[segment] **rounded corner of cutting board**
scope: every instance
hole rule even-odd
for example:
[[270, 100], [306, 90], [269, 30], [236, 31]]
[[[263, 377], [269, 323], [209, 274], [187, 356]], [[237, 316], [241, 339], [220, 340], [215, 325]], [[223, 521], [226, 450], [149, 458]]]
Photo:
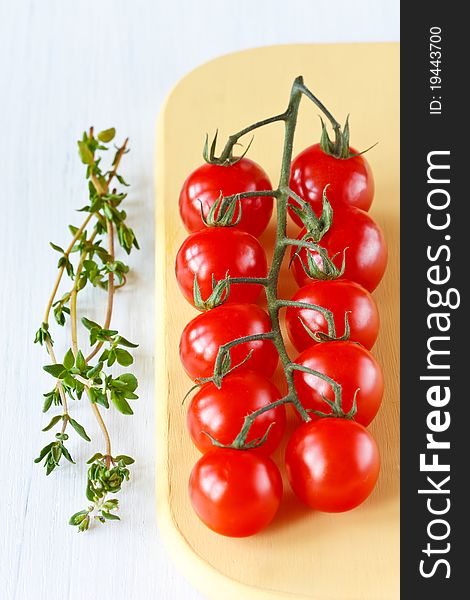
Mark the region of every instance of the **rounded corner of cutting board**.
[[172, 517], [169, 504], [164, 500], [161, 504], [157, 498], [157, 523], [158, 529], [173, 560], [186, 579], [190, 583], [202, 593], [212, 600], [239, 600], [243, 599], [256, 600], [312, 600], [312, 597], [306, 597], [261, 589], [257, 589], [240, 581], [234, 579], [216, 569], [208, 563], [192, 548], [175, 522]]
[[[305, 63], [313, 57], [321, 56], [327, 63], [335, 62], [343, 52], [356, 52], [371, 60], [389, 62], [393, 72], [398, 73], [398, 44], [390, 43], [374, 44], [379, 49], [374, 59], [370, 57], [371, 44], [352, 44], [272, 46], [242, 51], [216, 58], [192, 70], [179, 81], [168, 94], [159, 113], [157, 122], [156, 189], [157, 200], [156, 215], [156, 280], [157, 334], [156, 351], [157, 409], [157, 468], [156, 483], [157, 519], [159, 530], [173, 558], [188, 580], [210, 598], [232, 600], [247, 598], [251, 600], [334, 600], [337, 596], [314, 588], [307, 593], [297, 590], [273, 589], [267, 580], [265, 586], [253, 585], [224, 572], [201, 556], [188, 538], [175, 513], [170, 476], [172, 458], [169, 443], [171, 397], [174, 393], [169, 366], [174, 357], [168, 354], [167, 310], [173, 308], [168, 301], [172, 278], [172, 253], [174, 249], [174, 238], [184, 234], [183, 228], [175, 233], [177, 206], [174, 191], [170, 194], [168, 177], [189, 172], [201, 155], [200, 146], [206, 131], [203, 124], [182, 119], [190, 128], [186, 132], [191, 150], [172, 153], [181, 158], [182, 165], [175, 169], [166, 156], [169, 146], [174, 147], [182, 129], [178, 116], [191, 98], [194, 100], [198, 90], [203, 89], [219, 75], [218, 83], [225, 87], [224, 102], [231, 93], [228, 89], [234, 82], [225, 75], [229, 69], [234, 75], [233, 80], [244, 78], [243, 71], [248, 63], [254, 71], [256, 64], [265, 69], [271, 65], [273, 78], [279, 61], [285, 64], [293, 58]], [[341, 594], [341, 600], [377, 600], [364, 589], [361, 593]], [[393, 600], [398, 597], [398, 585], [394, 584], [380, 599]], [[288, 88], [277, 93], [276, 102], [280, 108], [288, 94]], [[220, 546], [225, 548], [231, 541], [220, 537]], [[396, 235], [397, 227], [395, 222], [389, 229]], [[394, 220], [398, 211], [398, 205], [393, 208]], [[231, 106], [226, 104], [227, 112], [231, 112]], [[200, 151], [195, 154], [192, 149], [197, 147]], [[258, 91], [257, 101], [263, 94]], [[246, 121], [252, 120], [247, 112]], [[398, 353], [396, 340], [394, 352]], [[195, 142], [191, 134], [197, 134]], [[385, 297], [385, 289], [379, 295]], [[196, 101], [196, 116], [199, 105]], [[383, 207], [386, 214], [389, 207]], [[269, 114], [272, 102], [267, 109]]]

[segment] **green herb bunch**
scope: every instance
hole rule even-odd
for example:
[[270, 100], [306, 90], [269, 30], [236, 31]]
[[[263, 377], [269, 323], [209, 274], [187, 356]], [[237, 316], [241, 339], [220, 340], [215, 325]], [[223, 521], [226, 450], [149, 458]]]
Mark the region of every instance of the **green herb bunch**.
[[[136, 399], [137, 379], [132, 373], [123, 373], [116, 377], [108, 371], [115, 364], [128, 368], [133, 362], [133, 357], [129, 350], [137, 346], [111, 327], [115, 291], [125, 285], [129, 267], [115, 257], [115, 236], [126, 254], [139, 247], [134, 232], [126, 223], [126, 212], [120, 207], [128, 194], [113, 188], [114, 179], [123, 187], [129, 186], [118, 171], [122, 157], [128, 152], [126, 139], [121, 146], [116, 146], [113, 161], [107, 170], [101, 164], [104, 153], [108, 151], [115, 136], [115, 128], [102, 131], [95, 136], [92, 127], [78, 142], [79, 155], [86, 168], [86, 178], [88, 183], [89, 203], [79, 210], [88, 214], [80, 227], [68, 225], [72, 238], [66, 249], [51, 243], [52, 248], [59, 253], [58, 274], [45, 311], [43, 322], [36, 333], [35, 342], [45, 346], [51, 362], [42, 368], [54, 378], [53, 389], [44, 394], [43, 412], [59, 410], [42, 431], [48, 431], [57, 428], [53, 441], [42, 448], [35, 462], [44, 462], [47, 476], [64, 460], [76, 464], [65, 444], [69, 438], [70, 426], [86, 443], [91, 441], [83, 426], [72, 417], [74, 403], [86, 398], [103, 434], [104, 452], [95, 454], [88, 462], [86, 496], [90, 504], [87, 508], [74, 514], [69, 522], [81, 531], [87, 530], [93, 519], [100, 522], [119, 519], [115, 512], [118, 508], [118, 499], [107, 497], [120, 491], [122, 483], [129, 479], [129, 467], [135, 460], [125, 455], [112, 456], [110, 436], [100, 409], [109, 409], [111, 404], [124, 415], [134, 414], [130, 403]], [[78, 346], [77, 296], [87, 285], [105, 290], [107, 297], [106, 311], [102, 325], [83, 317], [81, 323], [89, 339], [89, 352]], [[50, 327], [51, 312], [58, 326], [70, 327], [71, 345], [61, 361], [56, 358]], [[58, 298], [59, 289], [65, 275], [72, 281], [70, 289]]]

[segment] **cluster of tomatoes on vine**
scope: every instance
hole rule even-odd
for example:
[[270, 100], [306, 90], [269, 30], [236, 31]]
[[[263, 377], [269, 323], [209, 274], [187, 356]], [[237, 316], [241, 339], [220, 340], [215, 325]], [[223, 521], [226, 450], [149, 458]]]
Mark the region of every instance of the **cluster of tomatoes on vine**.
[[[286, 430], [286, 399], [271, 380], [279, 360], [279, 346], [269, 336], [273, 326], [269, 314], [257, 304], [270, 272], [264, 248], [258, 239], [270, 222], [275, 201], [281, 202], [263, 168], [245, 156], [231, 160], [208, 162], [189, 175], [182, 188], [179, 201], [180, 215], [189, 234], [176, 256], [176, 279], [185, 298], [201, 312], [182, 331], [179, 354], [185, 371], [199, 388], [188, 405], [187, 424], [191, 439], [202, 455], [191, 472], [189, 487], [192, 506], [207, 527], [223, 535], [239, 537], [255, 534], [269, 524], [279, 508], [283, 487], [280, 470], [270, 456], [278, 447]], [[349, 126], [346, 151], [340, 157], [324, 132], [321, 143], [308, 147], [291, 162], [289, 187], [293, 196], [304, 202], [304, 208], [289, 198], [289, 215], [301, 229], [290, 251], [290, 271], [300, 288], [289, 301], [283, 302], [288, 336], [299, 354], [291, 364], [284, 362], [295, 386], [295, 397], [302, 404], [304, 418], [289, 438], [285, 455], [286, 472], [293, 491], [305, 504], [318, 511], [342, 512], [360, 505], [371, 493], [378, 479], [380, 464], [379, 450], [367, 427], [379, 409], [383, 393], [382, 370], [370, 352], [380, 329], [378, 310], [371, 294], [382, 278], [387, 262], [387, 248], [380, 228], [368, 213], [374, 194], [373, 176], [365, 158], [349, 147]], [[331, 316], [336, 327], [333, 334], [326, 314]], [[328, 313], [307, 307], [324, 307]], [[247, 414], [257, 416], [247, 424]], [[241, 338], [247, 341], [230, 345]]]

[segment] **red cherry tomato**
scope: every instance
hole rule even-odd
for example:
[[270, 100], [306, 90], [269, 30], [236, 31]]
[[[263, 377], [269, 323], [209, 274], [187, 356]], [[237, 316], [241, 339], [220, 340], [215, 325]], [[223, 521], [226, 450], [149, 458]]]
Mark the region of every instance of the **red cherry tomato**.
[[363, 502], [371, 493], [377, 481], [380, 468], [380, 458], [377, 445], [371, 434], [362, 426], [356, 422], [339, 418], [325, 418], [318, 421], [302, 424], [292, 435], [287, 446], [285, 458], [288, 479], [295, 494], [305, 503], [313, 509], [325, 512], [341, 512], [353, 509]]
[[[315, 212], [321, 212], [323, 190], [328, 183], [328, 198], [334, 209], [341, 204], [353, 206], [366, 211], [370, 208], [374, 194], [374, 181], [371, 169], [363, 154], [346, 159], [339, 159], [326, 153], [321, 149], [320, 144], [314, 144], [303, 151], [293, 160], [291, 168], [290, 188], [299, 196], [310, 203]], [[291, 218], [301, 227], [303, 222], [290, 210]], [[294, 201], [290, 199], [290, 204], [297, 205]], [[357, 153], [351, 147], [352, 154]]]
[[[231, 277], [265, 277], [267, 273], [267, 264], [266, 255], [262, 247], [256, 238], [246, 232], [227, 227], [213, 227], [204, 229], [189, 236], [182, 244], [177, 254], [176, 261], [176, 276], [178, 284], [183, 294], [190, 303], [194, 305], [193, 294], [194, 279], [196, 274], [203, 301], [209, 297], [213, 289], [212, 276], [218, 281], [224, 278], [227, 272]], [[235, 284], [231, 284], [229, 297], [227, 302], [233, 303], [246, 302], [255, 302], [260, 294], [263, 286], [256, 284]]]
[[[204, 214], [207, 215], [209, 210], [222, 192], [223, 196], [230, 196], [237, 193], [270, 190], [272, 186], [266, 173], [259, 165], [247, 158], [243, 158], [231, 166], [222, 166], [210, 164], [204, 164], [191, 173], [184, 183], [179, 199], [180, 216], [188, 232], [195, 232], [204, 227], [201, 215], [201, 202]], [[269, 197], [256, 197], [241, 199], [242, 215], [240, 222], [236, 227], [258, 237], [266, 228], [270, 220], [273, 208], [273, 199]], [[236, 210], [234, 221], [239, 214]]]
[[[332, 312], [337, 336], [343, 335], [344, 329], [344, 316], [347, 311], [350, 329], [350, 340], [358, 342], [368, 349], [372, 348], [377, 338], [380, 321], [376, 304], [371, 294], [359, 284], [343, 279], [337, 280], [321, 280], [313, 281], [298, 290], [291, 301], [310, 303], [326, 308]], [[299, 352], [317, 343], [308, 333], [302, 323], [308, 326], [311, 331], [328, 333], [328, 325], [322, 313], [308, 308], [289, 307], [286, 312], [286, 324], [289, 338]]]
[[261, 453], [237, 450], [217, 448], [203, 455], [193, 468], [189, 483], [190, 500], [195, 511], [201, 520], [212, 530], [223, 535], [233, 537], [244, 537], [252, 535], [265, 528], [271, 521], [278, 510], [282, 494], [282, 480], [278, 469], [272, 460]]
[[[244, 304], [224, 304], [205, 313], [200, 314], [187, 324], [182, 333], [180, 341], [180, 357], [184, 368], [189, 376], [193, 379], [212, 376], [216, 358], [220, 346], [231, 341], [245, 336], [270, 332], [271, 324], [268, 314], [256, 305]], [[245, 343], [232, 347], [230, 354], [233, 366], [243, 361], [252, 350], [252, 356], [236, 372], [245, 372], [250, 370], [271, 378], [276, 368], [278, 360], [278, 352], [271, 340], [259, 340]]]
[[[199, 450], [204, 453], [214, 448], [210, 439], [205, 433], [209, 434], [219, 442], [226, 445], [231, 444], [239, 433], [244, 421], [245, 416], [281, 398], [281, 394], [273, 383], [266, 378], [253, 372], [239, 373], [235, 371], [224, 378], [220, 390], [212, 383], [204, 384], [192, 399], [188, 409], [187, 418], [187, 424], [192, 440]], [[269, 429], [269, 433], [265, 442], [255, 449], [269, 456], [278, 446], [284, 434], [286, 420], [285, 409], [282, 405], [257, 416], [251, 427], [247, 438], [247, 442], [262, 438]]]
[[[379, 283], [385, 271], [387, 260], [387, 246], [382, 232], [378, 224], [364, 211], [351, 207], [342, 207], [335, 210], [331, 227], [318, 243], [326, 249], [331, 259], [335, 253], [340, 253], [333, 261], [339, 269], [342, 263], [343, 251], [346, 247], [346, 266], [343, 278], [359, 283], [369, 291], [373, 291]], [[306, 274], [299, 259], [295, 258], [293, 262], [294, 276], [299, 286], [303, 286], [312, 281]], [[299, 252], [300, 259], [307, 265], [307, 251], [312, 253], [317, 263], [321, 266], [322, 260], [316, 252], [302, 248]], [[302, 239], [306, 232], [304, 227], [297, 238]], [[292, 247], [291, 256], [295, 253], [297, 247]]]
[[[379, 365], [370, 352], [358, 344], [350, 341], [344, 342], [325, 342], [308, 348], [298, 356], [295, 362], [326, 375], [342, 386], [342, 409], [346, 413], [351, 409], [355, 392], [359, 389], [356, 396], [357, 412], [354, 419], [366, 427], [375, 416], [380, 406], [384, 389], [383, 376]], [[294, 380], [297, 393], [301, 402], [306, 409], [312, 409], [329, 414], [332, 410], [322, 398], [322, 394], [329, 400], [336, 400], [330, 384], [314, 375], [296, 371], [294, 375]], [[312, 419], [319, 418], [312, 414]]]

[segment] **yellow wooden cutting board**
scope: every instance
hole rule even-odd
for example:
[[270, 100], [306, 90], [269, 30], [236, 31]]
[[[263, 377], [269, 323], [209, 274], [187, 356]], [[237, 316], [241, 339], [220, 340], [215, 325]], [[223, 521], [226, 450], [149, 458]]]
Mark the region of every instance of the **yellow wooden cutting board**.
[[[296, 45], [256, 49], [219, 58], [191, 72], [171, 92], [160, 115], [157, 146], [156, 247], [157, 334], [156, 341], [157, 465], [157, 507], [159, 530], [186, 577], [209, 598], [220, 600], [347, 600], [392, 600], [399, 596], [399, 44], [352, 44], [348, 45]], [[317, 514], [300, 505], [285, 482], [285, 495], [279, 512], [271, 526], [256, 536], [244, 539], [223, 538], [207, 529], [192, 512], [187, 493], [188, 476], [198, 456], [185, 429], [185, 408], [182, 399], [191, 384], [179, 363], [178, 344], [182, 328], [197, 313], [179, 294], [174, 277], [174, 257], [186, 234], [178, 215], [178, 194], [185, 177], [202, 162], [202, 149], [205, 133], [213, 134], [218, 127], [221, 144], [227, 136], [249, 124], [285, 110], [292, 82], [296, 75], [303, 75], [306, 83], [342, 122], [350, 113], [351, 139], [354, 148], [364, 149], [379, 142], [367, 155], [376, 178], [376, 194], [371, 213], [383, 228], [391, 252], [386, 276], [374, 295], [378, 303], [382, 321], [380, 337], [373, 351], [384, 369], [386, 391], [381, 411], [370, 428], [381, 448], [382, 470], [376, 491], [360, 508], [344, 514]], [[278, 123], [257, 132], [248, 156], [262, 164], [276, 185], [281, 157], [283, 126]], [[301, 107], [294, 152], [319, 140], [320, 128], [317, 109], [304, 98]], [[281, 291], [287, 296], [295, 289], [286, 272]], [[261, 239], [267, 245], [273, 238], [270, 230]], [[282, 450], [274, 458], [282, 469]]]

